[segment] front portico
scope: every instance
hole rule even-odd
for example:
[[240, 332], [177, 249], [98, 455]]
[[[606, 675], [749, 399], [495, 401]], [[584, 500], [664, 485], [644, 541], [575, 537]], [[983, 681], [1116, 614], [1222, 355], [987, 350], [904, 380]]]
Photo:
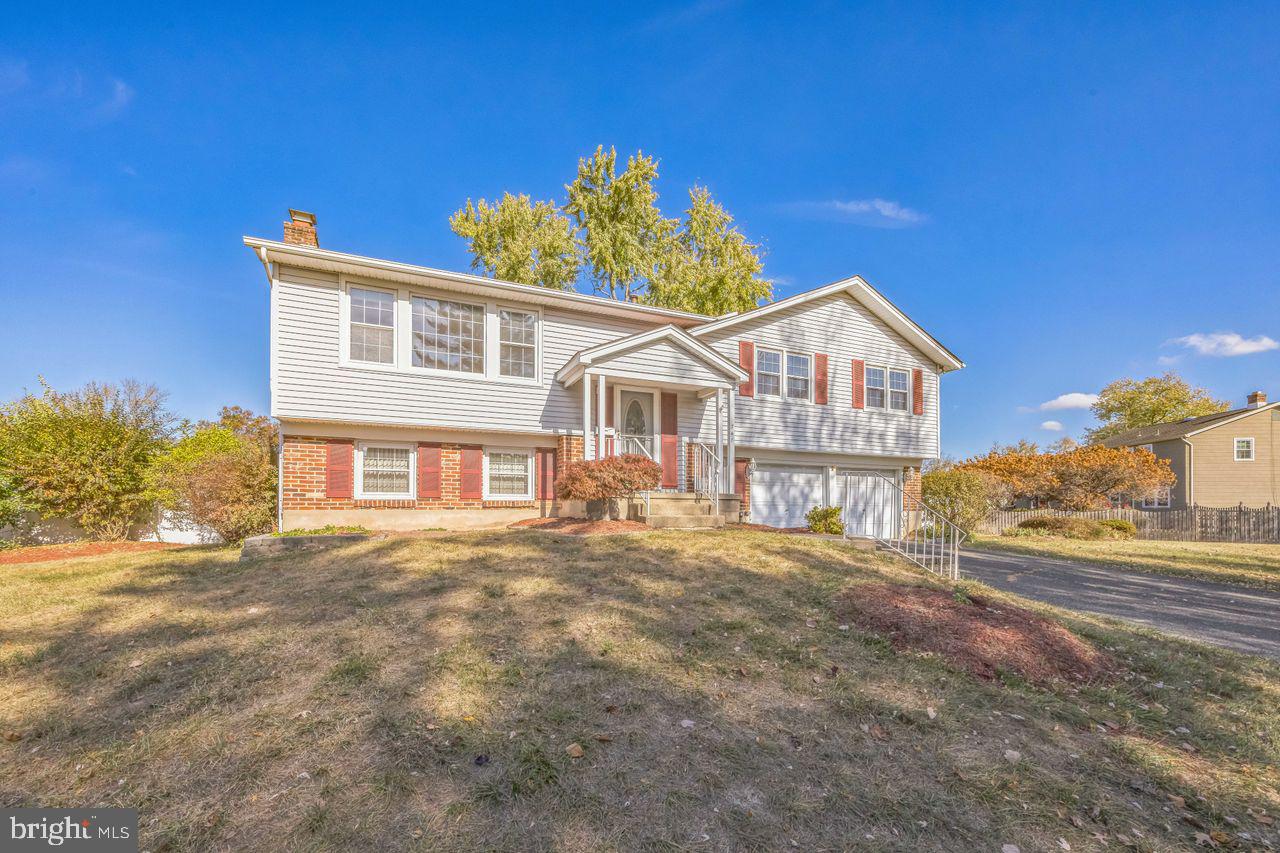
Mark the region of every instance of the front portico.
[[556, 373], [556, 380], [567, 388], [579, 384], [585, 459], [597, 459], [624, 453], [639, 453], [657, 461], [663, 466], [662, 489], [672, 491], [693, 491], [710, 494], [735, 492], [734, 466], [723, 462], [734, 458], [734, 388], [748, 378], [744, 370], [692, 336], [673, 326], [666, 326], [580, 350]]

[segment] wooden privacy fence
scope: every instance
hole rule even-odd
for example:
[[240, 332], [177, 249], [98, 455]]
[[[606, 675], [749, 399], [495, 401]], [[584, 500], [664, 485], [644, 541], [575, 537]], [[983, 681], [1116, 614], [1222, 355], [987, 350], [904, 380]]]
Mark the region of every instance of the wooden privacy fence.
[[997, 534], [1021, 521], [1038, 516], [1071, 517], [1096, 520], [1111, 519], [1126, 519], [1136, 526], [1138, 539], [1262, 543], [1280, 543], [1280, 507], [1268, 505], [1260, 508], [1237, 507], [1225, 508], [1195, 506], [1183, 509], [1106, 509], [1090, 511], [1070, 511], [1053, 509], [993, 511], [978, 528], [979, 533]]

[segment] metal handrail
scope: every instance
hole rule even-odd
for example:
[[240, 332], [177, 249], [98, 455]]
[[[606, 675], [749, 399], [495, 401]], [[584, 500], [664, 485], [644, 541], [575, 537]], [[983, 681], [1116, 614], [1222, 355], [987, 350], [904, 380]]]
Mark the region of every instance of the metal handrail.
[[651, 460], [653, 459], [653, 453], [651, 448], [646, 446], [645, 442], [635, 436], [620, 436], [617, 444], [618, 450], [618, 455], [625, 455], [630, 454], [641, 455]]
[[[968, 535], [951, 521], [918, 498], [905, 492], [895, 481], [878, 472], [868, 472], [889, 484], [899, 496], [901, 509], [896, 538], [890, 539], [873, 536], [877, 543], [897, 553], [919, 566], [953, 580], [959, 580], [959, 562], [960, 546]], [[846, 482], [845, 496], [847, 509], [851, 484]], [[913, 514], [917, 523], [913, 526]]]
[[688, 443], [693, 452], [693, 484], [695, 493], [711, 499], [715, 498], [720, 494], [722, 477], [722, 463], [719, 455], [711, 445], [704, 442], [692, 441]]

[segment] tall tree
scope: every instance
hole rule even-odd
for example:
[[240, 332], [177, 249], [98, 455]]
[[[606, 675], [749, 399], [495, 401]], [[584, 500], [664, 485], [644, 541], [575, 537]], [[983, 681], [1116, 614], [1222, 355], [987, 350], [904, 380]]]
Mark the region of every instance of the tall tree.
[[649, 287], [645, 300], [651, 304], [715, 316], [749, 310], [772, 298], [772, 284], [760, 275], [763, 267], [758, 244], [750, 243], [734, 225], [733, 217], [712, 198], [709, 189], [696, 186], [689, 191], [690, 203], [683, 226], [671, 242]]
[[506, 194], [494, 205], [482, 198], [474, 203], [469, 199], [464, 207], [449, 217], [452, 231], [468, 241], [468, 247], [473, 256], [472, 267], [500, 279], [562, 290], [571, 289], [578, 276], [581, 261], [572, 223], [558, 211], [554, 203], [545, 201], [532, 202], [529, 196]]
[[1100, 424], [1086, 431], [1086, 437], [1090, 442], [1097, 443], [1130, 429], [1217, 413], [1229, 408], [1229, 402], [1214, 399], [1206, 389], [1192, 386], [1174, 372], [1168, 372], [1162, 376], [1136, 380], [1127, 377], [1108, 384], [1099, 394], [1099, 398], [1090, 408]]
[[576, 179], [565, 187], [569, 198], [563, 210], [572, 217], [580, 232], [586, 262], [591, 266], [596, 291], [615, 299], [630, 300], [642, 292], [646, 283], [662, 265], [664, 257], [671, 248], [671, 240], [679, 221], [663, 217], [657, 206], [657, 193], [653, 185], [658, 176], [657, 161], [640, 152], [628, 158], [626, 170], [618, 174], [616, 150], [611, 147], [607, 153], [599, 145], [592, 157], [580, 158]]

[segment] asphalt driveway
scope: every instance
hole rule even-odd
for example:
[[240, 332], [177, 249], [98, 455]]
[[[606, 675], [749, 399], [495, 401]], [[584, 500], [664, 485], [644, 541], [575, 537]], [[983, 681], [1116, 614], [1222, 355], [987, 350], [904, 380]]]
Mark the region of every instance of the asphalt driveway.
[[1170, 577], [1045, 557], [967, 550], [962, 552], [960, 566], [962, 577], [973, 578], [994, 587], [1065, 608], [1121, 618], [1189, 638], [1280, 660], [1280, 594], [1215, 583]]

